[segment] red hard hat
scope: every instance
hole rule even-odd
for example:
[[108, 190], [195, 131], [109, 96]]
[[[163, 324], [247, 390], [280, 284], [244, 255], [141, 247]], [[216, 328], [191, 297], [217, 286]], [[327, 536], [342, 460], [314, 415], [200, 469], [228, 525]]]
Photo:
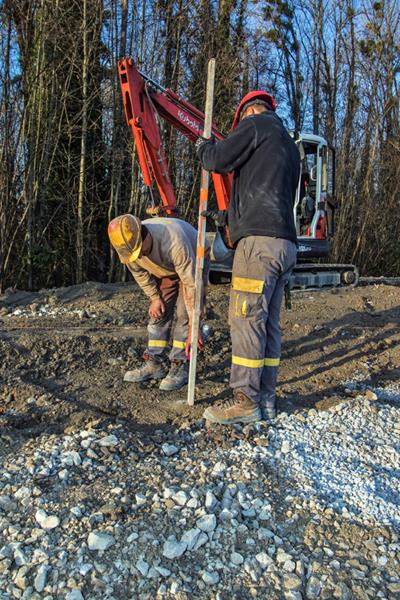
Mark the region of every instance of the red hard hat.
[[276, 103], [274, 97], [268, 93], [263, 91], [258, 90], [250, 92], [244, 96], [237, 108], [232, 126], [232, 129], [235, 129], [239, 122], [240, 118], [240, 114], [244, 106], [248, 103], [253, 100], [258, 99], [263, 101], [270, 106], [271, 110], [276, 111]]

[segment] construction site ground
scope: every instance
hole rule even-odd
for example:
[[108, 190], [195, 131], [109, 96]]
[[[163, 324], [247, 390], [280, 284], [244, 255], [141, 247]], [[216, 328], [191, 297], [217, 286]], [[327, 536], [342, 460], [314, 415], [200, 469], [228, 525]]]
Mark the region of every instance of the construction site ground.
[[[46, 431], [66, 431], [83, 425], [95, 417], [126, 420], [132, 429], [144, 429], [179, 424], [183, 419], [198, 420], [207, 405], [229, 395], [230, 343], [227, 315], [229, 289], [227, 285], [212, 286], [209, 292], [207, 322], [211, 329], [211, 336], [206, 345], [205, 358], [200, 360], [195, 408], [189, 408], [186, 403], [186, 388], [178, 392], [160, 392], [154, 382], [140, 385], [122, 382], [124, 372], [140, 364], [146, 342], [147, 300], [134, 283], [114, 284], [87, 283], [82, 285], [33, 293], [9, 290], [0, 299], [0, 350], [1, 408], [9, 414], [2, 425], [13, 428], [15, 436], [37, 435]], [[280, 408], [290, 411], [301, 408], [323, 408], [335, 403], [344, 381], [363, 375], [374, 383], [386, 384], [400, 379], [400, 286], [370, 285], [365, 287], [293, 293], [291, 310], [282, 309], [283, 352], [279, 386]], [[30, 396], [49, 393], [58, 400], [32, 410], [27, 400]]]
[[[262, 590], [271, 598], [396, 598], [400, 594], [399, 563], [399, 490], [394, 483], [400, 472], [399, 452], [400, 444], [400, 286], [378, 284], [348, 288], [293, 293], [291, 310], [282, 309], [283, 348], [278, 397], [279, 417], [271, 426], [206, 429], [201, 419], [205, 407], [229, 396], [230, 342], [227, 318], [229, 285], [210, 286], [206, 322], [210, 329], [204, 357], [200, 360], [194, 408], [186, 404], [186, 388], [172, 393], [158, 391], [156, 382], [137, 384], [123, 382], [123, 373], [139, 365], [145, 348], [148, 301], [134, 283], [116, 284], [91, 283], [33, 293], [9, 289], [0, 298], [0, 531], [0, 598], [187, 598], [253, 598]], [[333, 436], [332, 475], [321, 457], [321, 481], [315, 480], [310, 452], [302, 453], [309, 440], [298, 437], [313, 423], [329, 453], [326, 431]], [[336, 454], [351, 445], [373, 444], [373, 422], [375, 418], [386, 459], [376, 468], [379, 452], [371, 450], [371, 460], [351, 458], [343, 474], [339, 458], [337, 469], [341, 483], [334, 489]], [[110, 550], [88, 539], [90, 532], [110, 534]], [[45, 527], [39, 508], [58, 517], [58, 525]], [[373, 482], [370, 494], [360, 490], [369, 476]], [[362, 491], [350, 503], [351, 486]], [[320, 452], [317, 435], [312, 451]], [[69, 448], [69, 460], [59, 449]], [[301, 477], [295, 473], [301, 459]], [[340, 486], [350, 490], [341, 496]], [[343, 431], [352, 421], [352, 431]]]

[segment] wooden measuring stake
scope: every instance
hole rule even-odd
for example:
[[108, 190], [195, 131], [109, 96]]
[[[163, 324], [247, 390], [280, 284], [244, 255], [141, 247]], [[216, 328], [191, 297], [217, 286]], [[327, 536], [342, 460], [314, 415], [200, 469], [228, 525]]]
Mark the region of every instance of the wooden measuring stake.
[[[188, 389], [188, 404], [193, 406], [194, 402], [198, 346], [198, 337], [200, 321], [200, 317], [203, 295], [203, 283], [204, 261], [206, 234], [206, 217], [202, 216], [203, 211], [207, 210], [208, 200], [208, 193], [210, 176], [208, 171], [202, 168], [201, 177], [201, 184], [198, 223], [197, 247], [196, 254], [195, 289], [195, 300], [193, 313], [191, 322], [192, 326], [191, 333], [191, 351], [189, 368]], [[208, 66], [208, 72], [206, 94], [205, 119], [203, 137], [208, 139], [211, 135], [212, 125], [213, 103], [215, 71], [215, 59], [210, 59]]]

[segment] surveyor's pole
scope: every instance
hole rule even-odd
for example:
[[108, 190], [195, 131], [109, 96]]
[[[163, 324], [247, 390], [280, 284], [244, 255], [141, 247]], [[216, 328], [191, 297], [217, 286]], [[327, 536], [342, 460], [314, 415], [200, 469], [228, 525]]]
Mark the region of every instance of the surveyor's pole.
[[[206, 235], [206, 217], [202, 215], [207, 210], [209, 181], [210, 177], [208, 172], [203, 168], [201, 174], [201, 184], [198, 223], [198, 229], [196, 259], [195, 284], [195, 300], [193, 313], [191, 322], [192, 326], [191, 331], [191, 349], [188, 384], [188, 404], [192, 406], [194, 402], [198, 346], [198, 338], [200, 321], [203, 299], [203, 281]], [[205, 119], [203, 137], [207, 138], [211, 137], [215, 71], [215, 59], [210, 59], [208, 66], [208, 72], [206, 94]]]

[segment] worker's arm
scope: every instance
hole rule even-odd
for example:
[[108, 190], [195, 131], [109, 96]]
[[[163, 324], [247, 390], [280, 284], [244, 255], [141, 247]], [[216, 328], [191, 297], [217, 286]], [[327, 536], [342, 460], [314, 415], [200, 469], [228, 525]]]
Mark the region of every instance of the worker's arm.
[[235, 130], [224, 139], [216, 142], [215, 138], [211, 138], [199, 146], [197, 153], [203, 167], [207, 170], [222, 174], [231, 172], [241, 166], [249, 157], [255, 149], [257, 145], [257, 132], [254, 121], [254, 117], [248, 117], [239, 123]]
[[134, 262], [132, 263], [128, 263], [127, 266], [134, 278], [137, 283], [146, 295], [152, 300], [159, 299], [160, 297], [159, 289], [155, 278], [146, 270], [141, 268], [138, 264]]

